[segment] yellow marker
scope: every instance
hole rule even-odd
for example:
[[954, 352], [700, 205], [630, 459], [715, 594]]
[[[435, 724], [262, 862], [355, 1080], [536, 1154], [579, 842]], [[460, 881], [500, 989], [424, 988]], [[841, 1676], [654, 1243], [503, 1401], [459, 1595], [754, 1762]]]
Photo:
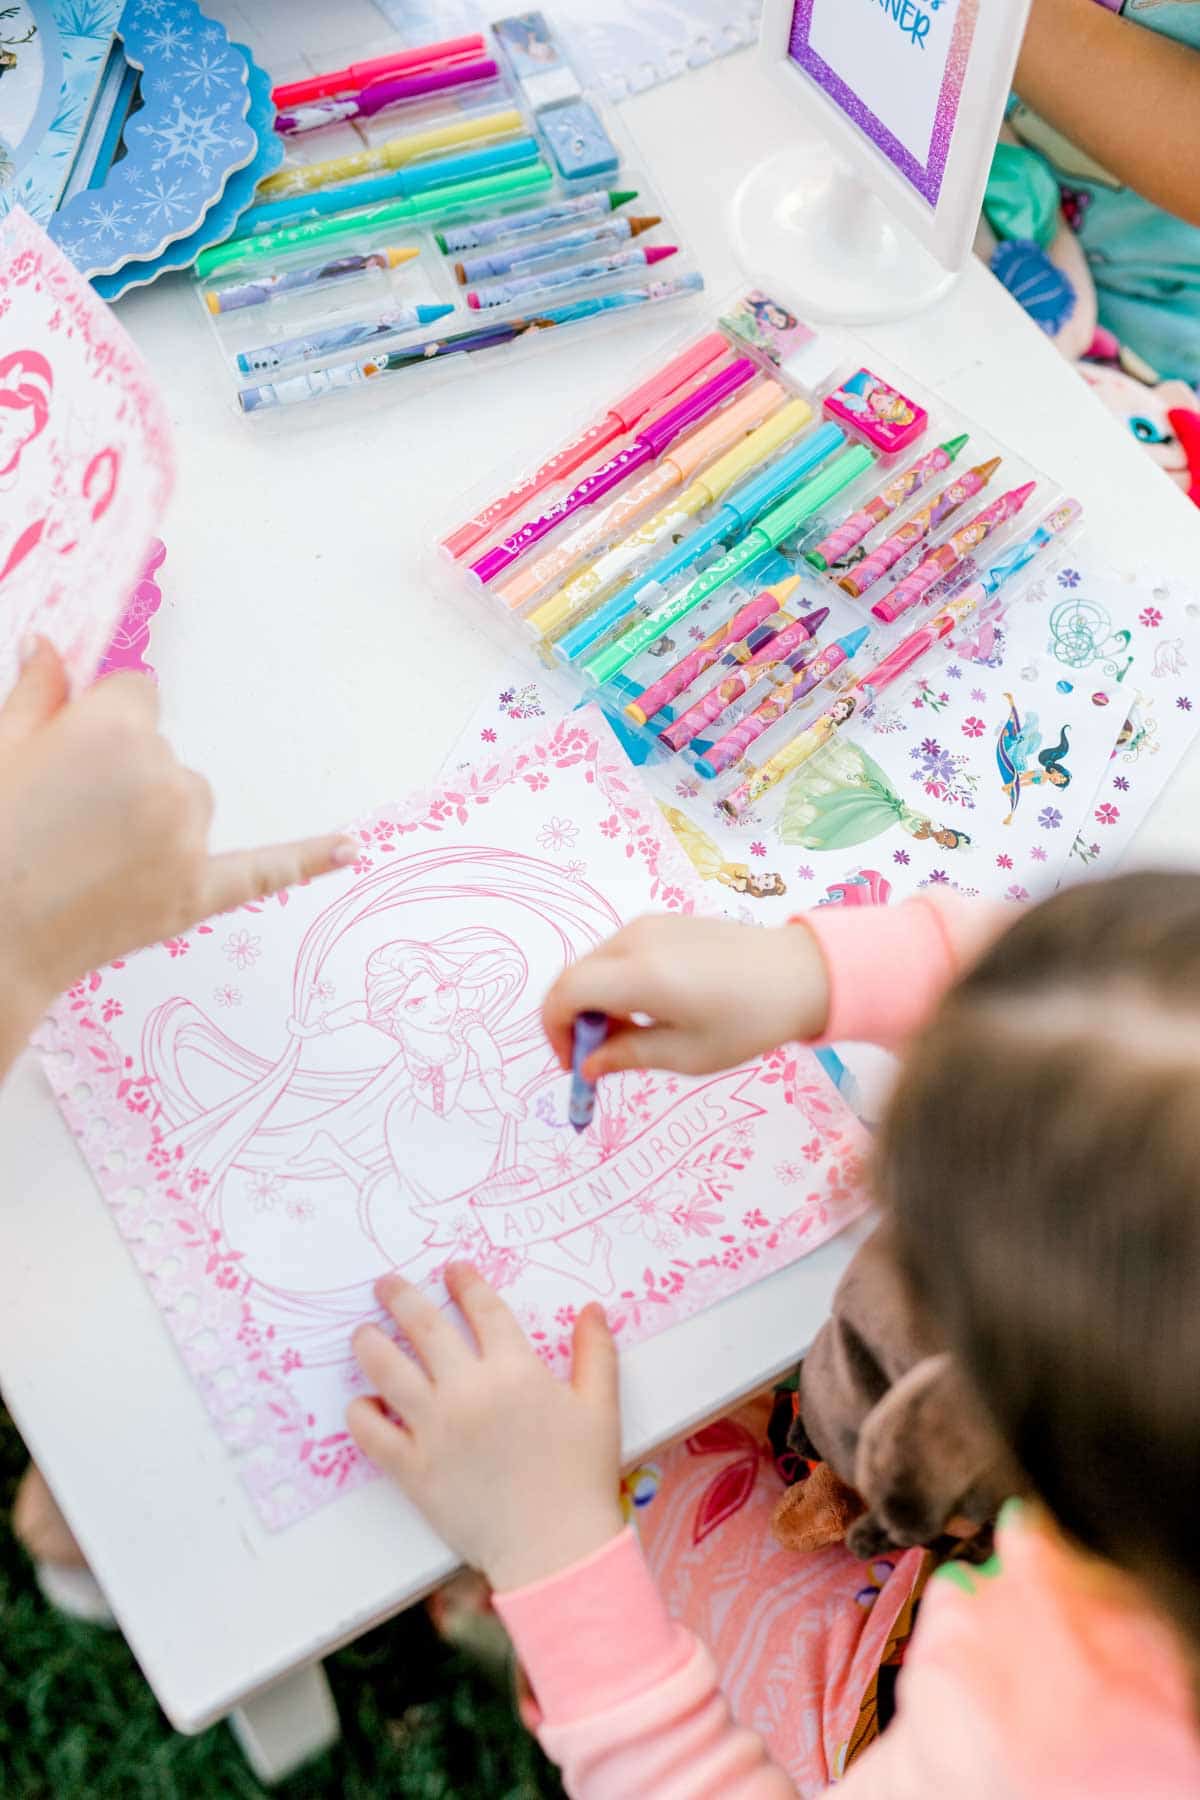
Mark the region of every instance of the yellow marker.
[[692, 482], [674, 502], [663, 508], [636, 531], [572, 579], [529, 615], [529, 623], [544, 636], [554, 633], [566, 623], [577, 619], [589, 602], [611, 586], [641, 559], [642, 555], [722, 496], [730, 487], [797, 434], [812, 420], [812, 410], [804, 400], [796, 397], [737, 446], [713, 463], [704, 475]]
[[352, 154], [282, 170], [264, 179], [255, 192], [256, 203], [265, 203], [349, 180], [358, 176], [395, 169], [436, 152], [486, 140], [513, 136], [526, 130], [521, 113], [513, 108], [485, 115], [469, 117], [447, 125], [390, 139]]

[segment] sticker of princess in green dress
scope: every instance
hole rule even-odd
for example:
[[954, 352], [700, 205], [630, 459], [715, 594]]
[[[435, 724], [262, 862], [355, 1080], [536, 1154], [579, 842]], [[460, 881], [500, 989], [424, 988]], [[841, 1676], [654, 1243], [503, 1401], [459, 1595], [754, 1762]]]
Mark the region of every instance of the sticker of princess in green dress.
[[916, 841], [934, 841], [947, 851], [968, 846], [972, 840], [964, 830], [939, 824], [912, 808], [893, 786], [885, 771], [858, 745], [836, 738], [819, 757], [800, 769], [787, 792], [779, 830], [782, 842], [816, 852], [846, 849], [878, 837], [897, 826]]

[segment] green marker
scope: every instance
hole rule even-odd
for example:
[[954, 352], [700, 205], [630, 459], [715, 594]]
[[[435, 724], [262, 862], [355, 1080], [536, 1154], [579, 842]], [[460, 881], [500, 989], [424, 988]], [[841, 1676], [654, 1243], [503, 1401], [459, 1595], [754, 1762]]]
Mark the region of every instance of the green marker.
[[599, 684], [605, 682], [714, 593], [794, 533], [804, 523], [874, 463], [871, 453], [861, 445], [846, 450], [823, 472], [769, 512], [743, 539], [684, 589], [583, 664], [584, 672]]
[[411, 198], [387, 202], [332, 217], [322, 217], [222, 244], [202, 253], [195, 266], [202, 280], [216, 270], [254, 263], [292, 249], [315, 244], [322, 245], [344, 237], [398, 223], [446, 217], [465, 208], [541, 191], [552, 182], [552, 173], [544, 161], [535, 165], [431, 190]]

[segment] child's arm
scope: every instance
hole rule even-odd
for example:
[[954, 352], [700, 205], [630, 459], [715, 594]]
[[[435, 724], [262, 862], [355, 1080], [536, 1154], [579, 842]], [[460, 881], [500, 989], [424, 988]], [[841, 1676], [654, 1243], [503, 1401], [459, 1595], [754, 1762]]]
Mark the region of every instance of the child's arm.
[[[960, 971], [1012, 922], [1011, 907], [929, 894], [891, 908], [817, 908], [789, 926], [763, 929], [719, 920], [660, 915], [638, 920], [564, 973], [548, 995], [543, 1013], [547, 1033], [565, 1068], [569, 1066], [573, 1017], [582, 1010], [602, 1010], [615, 1022], [605, 1043], [588, 1061], [589, 1079], [630, 1067], [662, 1067], [694, 1075], [731, 1067], [788, 1041], [867, 1041], [893, 1048], [922, 1024]], [[634, 1015], [649, 1017], [649, 1025], [634, 1024]]]
[[1188, 222], [1200, 227], [1200, 52], [1128, 21], [1094, 0], [1034, 0], [1016, 72], [1016, 91], [1035, 111], [1132, 190]]
[[794, 1800], [794, 1788], [752, 1732], [734, 1725], [718, 1688], [715, 1667], [700, 1642], [669, 1619], [632, 1533], [624, 1528], [618, 1503], [619, 1421], [615, 1348], [599, 1306], [586, 1307], [576, 1327], [573, 1380], [563, 1383], [540, 1362], [504, 1302], [472, 1270], [460, 1267], [447, 1272], [447, 1287], [474, 1335], [474, 1345], [419, 1290], [392, 1276], [379, 1283], [378, 1294], [420, 1360], [408, 1357], [376, 1326], [363, 1326], [353, 1340], [359, 1362], [401, 1425], [374, 1400], [358, 1399], [347, 1419], [358, 1446], [397, 1481], [445, 1540], [496, 1587], [495, 1605], [508, 1627], [536, 1698], [535, 1727], [576, 1800], [659, 1800], [668, 1792], [696, 1800]]
[[62, 662], [49, 642], [38, 640], [30, 649], [20, 679], [0, 711], [0, 1077], [7, 1072], [49, 1004], [81, 976], [138, 947], [177, 935], [203, 919], [353, 860], [354, 845], [333, 836], [251, 852], [210, 857], [206, 846], [213, 803], [206, 782], [180, 765], [157, 729], [157, 689], [143, 677], [112, 675], [71, 702]]

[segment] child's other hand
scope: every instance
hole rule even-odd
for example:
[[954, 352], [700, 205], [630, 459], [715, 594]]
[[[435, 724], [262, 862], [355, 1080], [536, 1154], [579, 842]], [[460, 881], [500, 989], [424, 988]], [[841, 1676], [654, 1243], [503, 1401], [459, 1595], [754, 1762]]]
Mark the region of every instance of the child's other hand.
[[349, 1407], [348, 1426], [361, 1451], [393, 1478], [446, 1542], [500, 1591], [519, 1587], [557, 1573], [614, 1538], [623, 1528], [618, 1489], [620, 1437], [616, 1350], [599, 1305], [587, 1306], [576, 1321], [572, 1381], [562, 1382], [539, 1360], [508, 1307], [471, 1267], [458, 1264], [447, 1271], [446, 1285], [476, 1340], [470, 1344], [455, 1323], [412, 1285], [393, 1275], [378, 1282], [377, 1293], [417, 1356], [409, 1357], [377, 1325], [363, 1325], [355, 1335], [354, 1350], [362, 1369], [401, 1424], [389, 1419], [377, 1399], [358, 1398]]
[[[611, 1022], [607, 1041], [589, 1058], [584, 1072], [590, 1080], [623, 1069], [660, 1068], [687, 1074], [704, 1074], [731, 1067], [794, 1039], [806, 1040], [819, 1036], [829, 1012], [829, 988], [824, 959], [812, 935], [801, 927], [760, 928], [719, 920], [654, 914], [632, 922], [597, 950], [568, 968], [550, 990], [542, 1010], [545, 1030], [564, 1068], [570, 1066], [573, 1020], [578, 1013], [589, 1010], [607, 1013]], [[635, 1014], [649, 1019], [648, 1025], [635, 1023]]]
[[0, 976], [3, 980], [5, 1034], [14, 1050], [48, 1004], [81, 975], [139, 947], [176, 935], [200, 920], [349, 861], [355, 851], [337, 836], [256, 851], [210, 857], [206, 847], [213, 802], [206, 781], [182, 766], [157, 730], [158, 698], [152, 681], [132, 674], [110, 676], [71, 702], [64, 668], [53, 646], [41, 639], [27, 657], [19, 681], [0, 711]]

